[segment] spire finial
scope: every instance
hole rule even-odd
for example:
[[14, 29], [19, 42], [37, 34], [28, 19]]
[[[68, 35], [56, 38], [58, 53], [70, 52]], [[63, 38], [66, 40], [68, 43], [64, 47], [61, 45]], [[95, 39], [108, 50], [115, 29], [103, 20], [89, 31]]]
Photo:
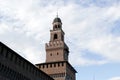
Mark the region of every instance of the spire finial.
[[57, 13], [56, 17], [58, 18], [58, 7], [57, 9]]
[[56, 16], [58, 19], [58, 13], [57, 11], [57, 16]]

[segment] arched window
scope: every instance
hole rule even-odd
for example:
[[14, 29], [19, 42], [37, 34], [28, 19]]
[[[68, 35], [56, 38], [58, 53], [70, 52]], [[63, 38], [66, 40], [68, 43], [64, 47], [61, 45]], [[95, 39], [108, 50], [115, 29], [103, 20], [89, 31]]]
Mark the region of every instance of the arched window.
[[57, 24], [56, 26], [55, 24], [53, 30], [57, 30], [58, 26], [57, 28]]
[[52, 56], [52, 53], [49, 55]]
[[55, 25], [55, 28], [57, 28], [57, 25]]
[[59, 30], [61, 27], [59, 24], [58, 26]]
[[54, 40], [58, 38], [57, 34], [54, 34]]

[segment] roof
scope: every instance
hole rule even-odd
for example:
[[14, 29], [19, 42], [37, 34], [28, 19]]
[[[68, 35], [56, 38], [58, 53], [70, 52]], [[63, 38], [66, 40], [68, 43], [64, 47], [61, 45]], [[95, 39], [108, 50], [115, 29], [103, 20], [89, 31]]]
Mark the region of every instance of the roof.
[[56, 17], [53, 21], [53, 23], [58, 22], [62, 23], [60, 18], [58, 17]]

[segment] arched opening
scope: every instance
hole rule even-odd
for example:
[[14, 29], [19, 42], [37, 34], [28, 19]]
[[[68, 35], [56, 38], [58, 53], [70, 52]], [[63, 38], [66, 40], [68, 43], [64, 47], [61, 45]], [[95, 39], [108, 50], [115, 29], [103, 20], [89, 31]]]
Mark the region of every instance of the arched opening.
[[49, 55], [52, 56], [52, 53]]
[[55, 24], [53, 30], [57, 30], [58, 29], [58, 25]]
[[55, 25], [55, 30], [57, 27], [57, 25]]
[[58, 38], [57, 34], [54, 34], [54, 40]]
[[59, 30], [61, 27], [59, 24], [58, 26]]

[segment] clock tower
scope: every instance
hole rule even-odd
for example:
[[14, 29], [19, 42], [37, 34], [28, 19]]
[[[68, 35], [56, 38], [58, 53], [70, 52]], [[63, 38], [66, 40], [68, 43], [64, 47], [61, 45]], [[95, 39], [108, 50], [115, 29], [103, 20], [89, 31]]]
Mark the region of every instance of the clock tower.
[[69, 49], [64, 40], [64, 36], [65, 34], [63, 30], [62, 29], [62, 23], [61, 19], [57, 16], [53, 21], [52, 25], [53, 25], [52, 31], [51, 29], [50, 32], [50, 40], [48, 44], [47, 42], [45, 46], [46, 52], [46, 62], [44, 63], [36, 64], [36, 65], [39, 69], [43, 71], [56, 80], [76, 80], [75, 76], [76, 72], [76, 71], [69, 62], [68, 59], [69, 53]]

